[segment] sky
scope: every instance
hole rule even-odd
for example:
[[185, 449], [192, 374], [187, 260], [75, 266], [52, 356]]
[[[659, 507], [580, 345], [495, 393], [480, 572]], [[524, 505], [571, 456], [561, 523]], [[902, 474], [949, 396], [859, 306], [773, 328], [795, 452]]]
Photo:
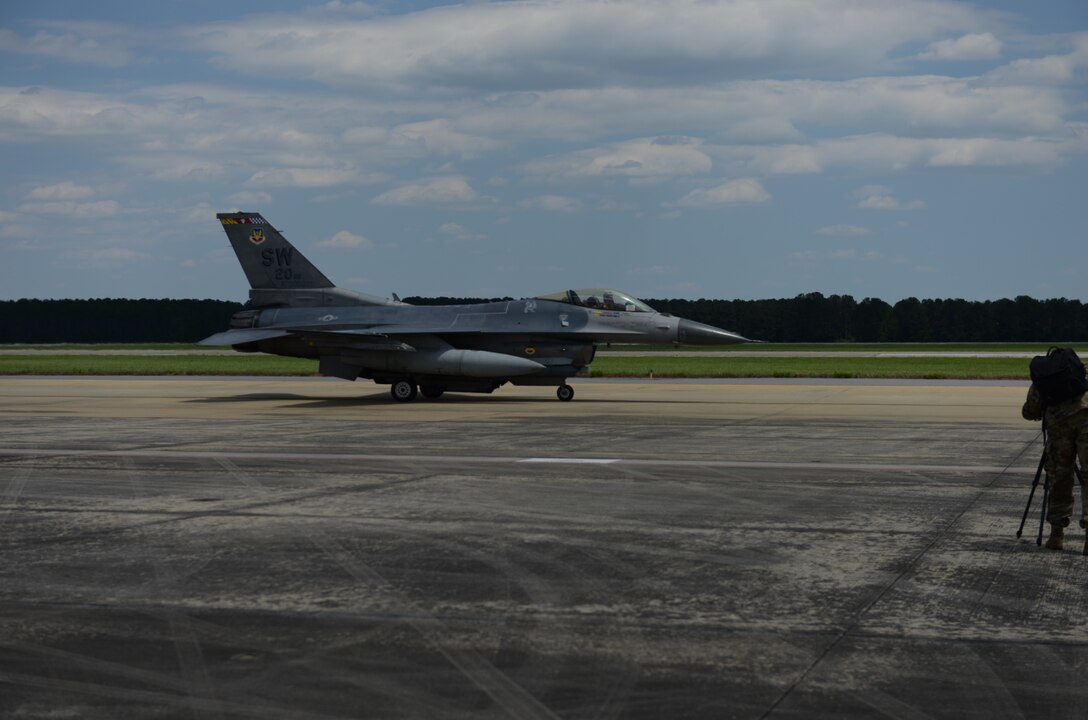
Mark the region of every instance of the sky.
[[944, 0], [535, 0], [499, 2], [367, 2], [2, 0], [0, 15], [0, 298], [247, 298], [248, 286], [214, 214], [239, 210], [260, 212], [339, 286], [383, 296], [525, 297], [578, 287], [615, 287], [641, 298], [781, 299], [812, 292], [879, 298], [1088, 298], [1088, 4], [1082, 0], [955, 2]]

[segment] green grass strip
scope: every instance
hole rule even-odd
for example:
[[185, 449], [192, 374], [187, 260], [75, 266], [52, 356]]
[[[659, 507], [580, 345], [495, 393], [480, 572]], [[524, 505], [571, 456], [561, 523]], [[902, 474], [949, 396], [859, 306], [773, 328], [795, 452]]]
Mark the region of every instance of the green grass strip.
[[32, 356], [0, 355], [0, 375], [272, 375], [297, 376], [316, 375], [318, 361], [274, 356], [238, 354], [225, 356], [178, 355], [162, 356], [90, 355], [54, 355]]
[[614, 344], [601, 346], [600, 351], [635, 351], [645, 353], [669, 353], [678, 351], [707, 351], [731, 353], [743, 353], [752, 352], [769, 353], [812, 352], [826, 354], [846, 352], [897, 353], [926, 352], [973, 353], [1021, 353], [1046, 354], [1047, 349], [1052, 346], [1073, 347], [1079, 355], [1088, 356], [1088, 346], [1081, 343], [1057, 342], [1049, 343], [757, 343], [722, 346], [709, 346], [637, 345]]
[[599, 357], [591, 367], [593, 376], [640, 377], [669, 377], [743, 378], [748, 377], [797, 378], [809, 377], [824, 378], [1017, 379], [1028, 379], [1028, 360], [1012, 358], [963, 358], [931, 357], [916, 358], [750, 357]]
[[46, 351], [61, 350], [70, 351], [75, 350], [92, 351], [115, 350], [125, 351], [160, 350], [181, 352], [190, 351], [202, 351], [220, 349], [229, 350], [229, 346], [225, 348], [205, 347], [194, 344], [178, 343], [148, 343], [114, 344], [104, 343], [100, 344], [17, 344], [0, 345], [0, 350], [33, 350]]

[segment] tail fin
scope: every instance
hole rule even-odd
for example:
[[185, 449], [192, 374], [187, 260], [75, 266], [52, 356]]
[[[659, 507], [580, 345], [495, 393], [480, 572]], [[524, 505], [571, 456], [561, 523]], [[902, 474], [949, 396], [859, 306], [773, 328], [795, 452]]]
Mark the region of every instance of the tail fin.
[[334, 284], [258, 213], [247, 212], [217, 214], [252, 288], [256, 290], [289, 290], [334, 288]]
[[279, 232], [258, 213], [250, 212], [218, 213], [217, 215], [251, 285], [250, 302], [251, 307], [313, 307], [367, 305], [393, 305], [402, 303], [337, 287]]

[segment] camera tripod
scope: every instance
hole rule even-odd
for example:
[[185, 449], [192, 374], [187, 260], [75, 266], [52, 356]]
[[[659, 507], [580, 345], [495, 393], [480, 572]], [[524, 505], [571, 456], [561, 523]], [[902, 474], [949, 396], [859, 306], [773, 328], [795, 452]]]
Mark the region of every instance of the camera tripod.
[[[1022, 535], [1032, 501], [1041, 477], [1043, 474], [1046, 457], [1045, 442], [1044, 438], [1044, 449], [1037, 468], [1023, 515], [1016, 537], [1019, 539]], [[1041, 505], [1041, 510], [1038, 534], [1036, 542], [1036, 546], [1041, 546], [1043, 532], [1048, 506], [1050, 486], [1049, 473], [1044, 478], [1043, 495]]]
[[[1016, 537], [1019, 539], [1022, 535], [1032, 501], [1041, 477], [1043, 477], [1043, 492], [1038, 533], [1036, 542], [1036, 546], [1041, 546], [1044, 527], [1048, 509], [1050, 489], [1050, 480], [1048, 472], [1044, 477], [1044, 469], [1046, 457], [1045, 442], [1045, 432], [1044, 435], [1044, 449], [1037, 468], [1023, 515]], [[1074, 472], [1079, 484], [1084, 488], [1085, 480], [1080, 467], [1074, 464]], [[1082, 492], [1082, 503], [1085, 497]]]

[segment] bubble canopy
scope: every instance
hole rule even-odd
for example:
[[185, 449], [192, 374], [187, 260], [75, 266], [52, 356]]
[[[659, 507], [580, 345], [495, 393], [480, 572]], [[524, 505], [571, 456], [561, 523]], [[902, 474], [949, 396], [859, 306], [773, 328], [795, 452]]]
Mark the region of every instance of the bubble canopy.
[[636, 312], [655, 313], [655, 310], [636, 298], [617, 290], [601, 288], [583, 288], [585, 289], [569, 290], [538, 296], [537, 299], [555, 301], [593, 309], [626, 312]]

